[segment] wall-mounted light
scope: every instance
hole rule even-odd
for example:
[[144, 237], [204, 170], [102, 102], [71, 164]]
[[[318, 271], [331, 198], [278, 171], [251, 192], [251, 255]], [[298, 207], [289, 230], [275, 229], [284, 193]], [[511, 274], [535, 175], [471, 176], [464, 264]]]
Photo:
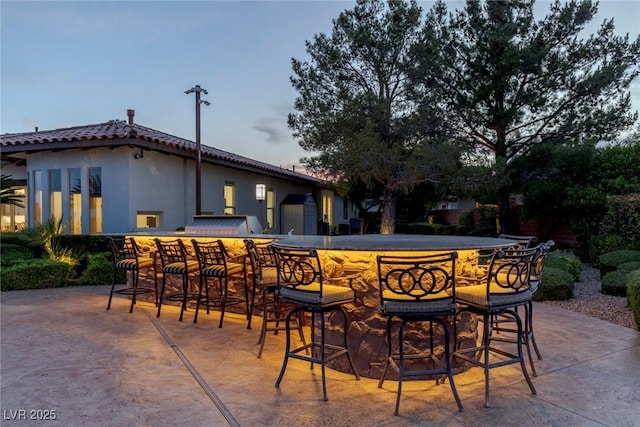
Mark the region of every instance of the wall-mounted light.
[[135, 159], [142, 159], [144, 156], [143, 151], [141, 148], [139, 153], [135, 153], [134, 156]]
[[265, 200], [266, 196], [266, 185], [264, 184], [256, 184], [256, 200], [260, 202]]

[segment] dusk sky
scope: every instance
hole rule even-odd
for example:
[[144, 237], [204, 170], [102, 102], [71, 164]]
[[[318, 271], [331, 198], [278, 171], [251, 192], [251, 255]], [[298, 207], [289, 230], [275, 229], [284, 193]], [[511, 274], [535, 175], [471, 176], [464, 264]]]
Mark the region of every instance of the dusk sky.
[[[66, 1], [4, 1], [0, 2], [1, 32], [1, 75], [0, 133], [31, 132], [36, 126], [43, 130], [100, 123], [113, 119], [127, 120], [126, 109], [135, 109], [138, 124], [193, 141], [195, 137], [195, 99], [184, 92], [197, 84], [209, 91], [201, 98], [212, 103], [201, 108], [202, 144], [279, 166], [291, 168], [305, 153], [293, 138], [286, 122], [287, 114], [292, 111], [296, 92], [290, 85], [291, 58], [307, 59], [304, 43], [317, 33], [331, 33], [333, 20], [342, 10], [353, 8], [355, 1]], [[605, 18], [614, 18], [617, 32], [637, 38], [640, 31], [640, 0], [601, 0], [598, 16], [587, 30], [594, 33]], [[633, 107], [640, 110], [640, 81], [636, 80], [632, 88]], [[541, 17], [548, 11], [549, 1], [537, 1], [536, 8]], [[430, 9], [432, 1], [419, 1], [424, 10]], [[461, 7], [463, 2], [449, 1], [450, 9]]]

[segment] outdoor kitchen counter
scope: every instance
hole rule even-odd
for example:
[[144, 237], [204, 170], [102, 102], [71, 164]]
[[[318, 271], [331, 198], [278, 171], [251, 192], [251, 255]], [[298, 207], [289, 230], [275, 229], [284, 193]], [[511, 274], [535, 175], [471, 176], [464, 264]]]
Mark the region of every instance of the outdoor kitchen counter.
[[[429, 235], [408, 235], [395, 234], [391, 235], [301, 236], [283, 236], [274, 241], [273, 245], [317, 250], [325, 277], [338, 277], [357, 274], [352, 284], [357, 296], [354, 303], [344, 305], [350, 320], [348, 331], [349, 348], [359, 374], [371, 378], [380, 378], [386, 356], [386, 318], [379, 313], [380, 302], [376, 258], [378, 254], [411, 256], [448, 251], [458, 251], [456, 274], [468, 277], [480, 277], [484, 272], [478, 266], [479, 250], [490, 250], [515, 244], [512, 240], [481, 237]], [[463, 347], [473, 346], [475, 342], [477, 323], [475, 316], [465, 314], [458, 325], [458, 333]], [[429, 322], [422, 322], [410, 334], [411, 346], [421, 349], [427, 349], [429, 344], [428, 334]], [[338, 318], [335, 324], [333, 318], [329, 317], [327, 323], [327, 343], [339, 344], [341, 339], [341, 326]], [[346, 358], [337, 358], [327, 364], [333, 368], [345, 372], [351, 372]], [[443, 331], [436, 331], [435, 346], [442, 347], [444, 340]], [[458, 279], [456, 286], [463, 286], [464, 282]], [[393, 339], [397, 339], [397, 332], [394, 330]], [[455, 371], [460, 371], [461, 367], [454, 367]]]

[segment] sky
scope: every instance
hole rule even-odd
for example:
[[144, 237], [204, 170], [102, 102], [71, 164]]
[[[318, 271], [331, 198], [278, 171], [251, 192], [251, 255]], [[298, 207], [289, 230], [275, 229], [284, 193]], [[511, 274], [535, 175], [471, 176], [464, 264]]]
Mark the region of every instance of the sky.
[[[198, 84], [209, 92], [201, 98], [210, 102], [210, 106], [201, 105], [201, 143], [206, 145], [281, 167], [300, 167], [299, 158], [310, 154], [301, 149], [286, 124], [297, 94], [290, 82], [292, 58], [308, 60], [304, 43], [320, 33], [331, 34], [333, 20], [344, 10], [353, 8], [355, 1], [330, 0], [222, 1], [2, 1], [0, 5], [0, 134], [53, 129], [101, 123], [114, 119], [127, 120], [127, 109], [135, 109], [135, 123], [193, 141], [195, 137], [195, 96], [184, 92]], [[586, 30], [594, 33], [605, 18], [614, 18], [617, 33], [637, 38], [640, 31], [640, 0], [601, 0], [598, 15]], [[634, 109], [640, 109], [640, 79], [635, 80], [631, 90]], [[536, 9], [543, 18], [551, 1], [537, 0]], [[462, 8], [462, 1], [448, 1], [449, 9]], [[433, 1], [419, 1], [421, 7], [428, 11]]]

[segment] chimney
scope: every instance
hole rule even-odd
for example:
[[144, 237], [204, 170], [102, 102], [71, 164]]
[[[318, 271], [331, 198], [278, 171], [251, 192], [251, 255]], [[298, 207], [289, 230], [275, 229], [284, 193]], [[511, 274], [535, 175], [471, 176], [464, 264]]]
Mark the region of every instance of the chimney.
[[128, 120], [128, 124], [134, 124], [134, 122], [135, 110], [131, 109], [129, 109], [127, 110]]

